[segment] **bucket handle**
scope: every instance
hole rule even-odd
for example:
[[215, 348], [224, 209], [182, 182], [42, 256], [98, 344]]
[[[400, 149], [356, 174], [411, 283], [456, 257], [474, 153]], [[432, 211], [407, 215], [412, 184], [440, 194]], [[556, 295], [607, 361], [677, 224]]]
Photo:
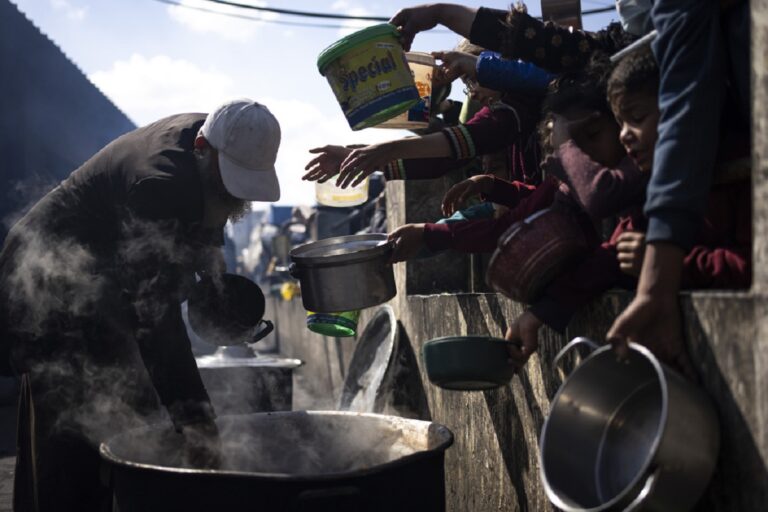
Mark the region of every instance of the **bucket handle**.
[[562, 348], [554, 358], [553, 364], [555, 368], [559, 367], [560, 362], [565, 355], [571, 351], [576, 347], [582, 345], [586, 345], [593, 351], [599, 348], [599, 345], [593, 341], [585, 337], [577, 337], [573, 339]]
[[255, 343], [259, 341], [273, 331], [274, 327], [273, 323], [268, 320], [263, 320], [259, 322], [265, 326], [258, 331], [253, 337], [250, 343]]
[[642, 489], [629, 505], [625, 508], [623, 512], [636, 512], [644, 503], [650, 494], [654, 491], [660, 472], [660, 468], [658, 467], [649, 474]]

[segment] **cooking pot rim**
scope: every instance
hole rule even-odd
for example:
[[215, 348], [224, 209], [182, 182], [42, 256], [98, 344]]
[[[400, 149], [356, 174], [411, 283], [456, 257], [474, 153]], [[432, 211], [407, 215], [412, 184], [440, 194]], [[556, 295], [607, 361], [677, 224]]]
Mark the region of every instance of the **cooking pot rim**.
[[[352, 263], [370, 260], [385, 254], [392, 249], [393, 245], [387, 239], [387, 235], [376, 233], [374, 234], [352, 235], [333, 237], [304, 244], [292, 249], [289, 254], [292, 261], [303, 266], [325, 266], [333, 264], [346, 263]], [[349, 253], [330, 256], [308, 256], [302, 255], [308, 252], [323, 247], [336, 245], [342, 242], [369, 241], [367, 240], [375, 241], [386, 242], [371, 248], [363, 249]]]
[[152, 425], [131, 430], [121, 433], [106, 441], [101, 442], [99, 449], [101, 457], [111, 464], [135, 470], [153, 471], [162, 473], [187, 474], [200, 476], [208, 474], [212, 477], [227, 476], [249, 478], [267, 478], [274, 480], [294, 482], [336, 480], [343, 478], [355, 478], [373, 474], [413, 462], [420, 459], [430, 458], [444, 453], [454, 443], [454, 435], [446, 426], [435, 422], [396, 417], [387, 415], [372, 413], [362, 413], [347, 411], [280, 411], [270, 412], [222, 416], [230, 418], [238, 416], [283, 416], [304, 413], [313, 416], [339, 416], [385, 418], [389, 419], [393, 418], [409, 423], [420, 423], [433, 425], [442, 432], [445, 439], [433, 448], [404, 456], [392, 461], [366, 468], [340, 472], [311, 475], [295, 475], [283, 473], [252, 472], [242, 471], [184, 468], [134, 462], [119, 457], [110, 450], [109, 445], [112, 440], [134, 431], [157, 429], [158, 425]]
[[[658, 428], [652, 446], [635, 478], [614, 498], [595, 507], [589, 508], [572, 506], [564, 500], [560, 496], [552, 487], [547, 477], [544, 455], [544, 447], [546, 442], [548, 426], [551, 418], [552, 410], [545, 420], [541, 433], [539, 444], [540, 463], [539, 474], [547, 496], [554, 505], [565, 512], [602, 512], [610, 509], [619, 503], [631, 501], [635, 496], [631, 496], [631, 493], [640, 493], [643, 483], [650, 476], [653, 462], [658, 452], [668, 420], [668, 406], [669, 402], [668, 381], [661, 364], [651, 351], [644, 346], [630, 342], [628, 347], [644, 356], [652, 366], [656, 374], [661, 390], [661, 414]], [[579, 371], [584, 370], [589, 362], [607, 352], [613, 350], [612, 345], [606, 345], [595, 350], [577, 367], [567, 376], [550, 403], [556, 404], [573, 376]]]

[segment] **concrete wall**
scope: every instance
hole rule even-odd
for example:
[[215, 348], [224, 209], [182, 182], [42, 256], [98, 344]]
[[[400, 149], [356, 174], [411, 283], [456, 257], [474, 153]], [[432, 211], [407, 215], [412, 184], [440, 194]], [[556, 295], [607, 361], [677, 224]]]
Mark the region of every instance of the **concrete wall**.
[[[585, 335], [599, 340], [631, 297], [624, 293], [610, 293], [584, 308], [571, 324], [564, 337], [544, 328], [539, 352], [532, 357], [524, 371], [507, 386], [488, 392], [448, 392], [431, 385], [424, 374], [419, 350], [425, 341], [442, 335], [473, 334], [503, 335], [508, 320], [521, 313], [524, 307], [495, 294], [453, 294], [417, 295], [430, 286], [415, 268], [400, 264], [395, 269], [399, 294], [391, 302], [418, 359], [418, 370], [428, 402], [428, 416], [452, 429], [457, 440], [446, 456], [447, 510], [480, 512], [504, 510], [539, 511], [552, 510], [539, 481], [538, 437], [552, 399], [564, 375], [550, 363], [558, 350], [572, 336]], [[768, 0], [752, 0], [754, 157], [754, 284], [750, 293], [698, 292], [682, 295], [688, 347], [703, 386], [717, 406], [721, 423], [722, 443], [716, 474], [696, 510], [725, 512], [768, 511], [768, 63]], [[286, 353], [307, 360], [305, 375], [328, 393], [334, 393], [355, 342], [334, 340], [310, 341], [296, 320], [291, 340], [280, 338]], [[425, 206], [419, 203], [420, 190], [412, 184], [388, 183], [387, 190], [390, 226], [421, 220]], [[277, 305], [285, 312], [287, 324], [298, 314], [299, 302]], [[445, 268], [445, 262], [457, 266], [457, 261], [425, 261], [416, 263], [422, 268]], [[459, 275], [451, 276], [451, 283], [460, 283], [466, 277]], [[573, 360], [564, 362], [567, 372]]]

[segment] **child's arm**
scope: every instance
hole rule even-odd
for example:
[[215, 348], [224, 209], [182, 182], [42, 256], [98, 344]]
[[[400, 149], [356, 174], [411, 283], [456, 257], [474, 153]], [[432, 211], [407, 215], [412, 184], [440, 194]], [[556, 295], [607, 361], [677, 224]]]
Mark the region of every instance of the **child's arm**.
[[[391, 179], [429, 179], [441, 176], [480, 155], [496, 152], [508, 146], [526, 125], [527, 117], [511, 108], [495, 110], [484, 108], [465, 124], [449, 127], [435, 133], [372, 145], [352, 151], [342, 163], [337, 184], [344, 186], [353, 183], [361, 182], [363, 178], [378, 168], [385, 169], [385, 175]], [[454, 160], [453, 166], [446, 165], [445, 157]]]
[[390, 233], [389, 239], [395, 243], [394, 261], [404, 261], [412, 257], [425, 247], [434, 252], [450, 249], [468, 253], [491, 252], [496, 249], [499, 237], [515, 222], [522, 220], [537, 211], [551, 205], [558, 190], [558, 184], [553, 180], [546, 180], [533, 193], [515, 208], [508, 211], [501, 217], [493, 219], [472, 220], [447, 224], [407, 224]]
[[521, 200], [531, 195], [537, 187], [517, 181], [507, 181], [490, 174], [484, 174], [471, 177], [453, 186], [444, 197], [441, 210], [446, 217], [452, 215], [457, 211], [463, 208], [467, 200], [475, 196], [479, 196], [485, 201], [490, 201], [511, 208], [516, 207]]
[[629, 157], [625, 157], [614, 170], [595, 162], [571, 140], [560, 145], [554, 157], [548, 157], [542, 167], [548, 172], [566, 182], [588, 214], [594, 218], [599, 219], [615, 215], [643, 202], [645, 195], [645, 189], [649, 174], [641, 172]]

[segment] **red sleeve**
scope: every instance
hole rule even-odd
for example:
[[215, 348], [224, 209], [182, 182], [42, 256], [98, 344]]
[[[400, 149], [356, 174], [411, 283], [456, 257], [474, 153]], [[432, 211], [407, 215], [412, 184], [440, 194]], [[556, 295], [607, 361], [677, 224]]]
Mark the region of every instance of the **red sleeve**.
[[493, 177], [493, 183], [492, 190], [487, 194], [482, 194], [482, 200], [491, 202], [505, 206], [509, 208], [515, 208], [521, 201], [534, 193], [537, 187], [518, 181], [510, 181], [499, 178], [493, 175], [489, 175]]
[[535, 212], [551, 205], [558, 190], [558, 183], [552, 179], [548, 179], [539, 186], [526, 198], [499, 218], [460, 222], [448, 224], [425, 224], [424, 242], [431, 251], [438, 251], [452, 249], [463, 252], [491, 252], [496, 249], [499, 237], [514, 223], [524, 219]]
[[682, 286], [686, 288], [748, 288], [751, 283], [752, 221], [752, 211], [751, 207], [752, 193], [751, 183], [748, 179], [735, 182], [715, 184], [712, 188], [704, 218], [696, 237], [694, 246], [684, 259]]
[[615, 169], [606, 167], [594, 161], [587, 155], [572, 141], [568, 141], [558, 148], [554, 165], [548, 166], [547, 170], [567, 183], [587, 213], [596, 220], [615, 215], [633, 206], [643, 204], [649, 173], [642, 173], [628, 156], [623, 159]]
[[685, 258], [683, 267], [682, 284], [683, 288], [748, 288], [751, 283], [750, 247], [724, 247], [712, 248], [704, 246], [695, 246]]
[[461, 124], [444, 128], [442, 132], [447, 138], [451, 148], [453, 158], [458, 159], [472, 158], [481, 155], [494, 153], [502, 150], [515, 141], [516, 136], [520, 134], [522, 127], [521, 118], [517, 108], [507, 105], [492, 110], [486, 106], [479, 111], [465, 124]]

